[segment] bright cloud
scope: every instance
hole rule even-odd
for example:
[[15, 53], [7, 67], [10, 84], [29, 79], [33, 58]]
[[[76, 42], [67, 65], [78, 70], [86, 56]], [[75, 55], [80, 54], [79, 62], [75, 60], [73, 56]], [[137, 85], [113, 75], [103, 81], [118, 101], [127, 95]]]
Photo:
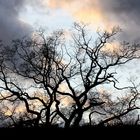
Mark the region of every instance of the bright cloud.
[[98, 0], [90, 1], [92, 0], [83, 0], [81, 3], [81, 0], [63, 0], [59, 1], [55, 0], [49, 0], [48, 2], [48, 6], [52, 8], [57, 9], [61, 8], [65, 10], [70, 13], [71, 13], [75, 20], [81, 21], [86, 23], [90, 23], [91, 24], [96, 28], [101, 27], [99, 26], [105, 27], [109, 26], [109, 24], [111, 23], [107, 22], [107, 18], [102, 12], [102, 10], [99, 5], [100, 4]]

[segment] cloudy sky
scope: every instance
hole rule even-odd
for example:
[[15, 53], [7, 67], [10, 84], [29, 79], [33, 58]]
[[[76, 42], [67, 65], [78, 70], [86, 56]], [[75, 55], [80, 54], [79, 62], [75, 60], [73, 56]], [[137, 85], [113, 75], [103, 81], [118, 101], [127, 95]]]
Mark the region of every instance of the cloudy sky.
[[47, 28], [53, 29], [64, 28], [70, 28], [73, 22], [78, 21], [92, 24], [91, 28], [95, 30], [100, 27], [101, 28], [108, 29], [114, 26], [120, 26], [123, 30], [123, 35], [125, 39], [134, 40], [138, 40], [140, 31], [140, 0], [81, 0], [29, 0], [0, 0], [0, 39], [4, 40], [17, 38], [22, 36], [27, 35], [33, 30], [41, 26]]
[[[140, 41], [140, 0], [0, 0], [0, 40], [8, 41], [14, 39], [29, 35], [35, 30], [39, 28], [39, 27], [48, 28], [52, 30], [64, 28], [65, 29], [71, 29], [73, 22], [82, 22], [90, 24], [90, 28], [95, 31], [99, 28], [107, 29], [108, 31], [112, 27], [116, 26], [120, 26], [123, 31], [121, 35], [123, 40], [130, 41]], [[140, 74], [140, 68], [135, 66], [139, 64], [136, 62], [129, 65], [123, 69], [120, 73], [122, 73], [122, 80], [124, 75], [128, 76], [132, 74], [132, 69], [134, 66], [134, 73]], [[125, 74], [124, 73], [125, 70]]]

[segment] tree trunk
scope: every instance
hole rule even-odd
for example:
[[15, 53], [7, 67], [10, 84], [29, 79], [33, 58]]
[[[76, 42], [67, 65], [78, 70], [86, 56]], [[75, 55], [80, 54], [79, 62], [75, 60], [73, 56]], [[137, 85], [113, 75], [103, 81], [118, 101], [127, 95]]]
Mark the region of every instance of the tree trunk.
[[50, 108], [48, 108], [46, 112], [46, 118], [45, 127], [50, 127], [51, 126], [50, 121]]
[[71, 121], [66, 121], [65, 124], [64, 128], [65, 126], [65, 128], [69, 128], [70, 126]]
[[83, 112], [81, 110], [78, 114], [78, 115], [74, 121], [73, 126], [75, 127], [79, 127], [80, 121], [82, 120]]

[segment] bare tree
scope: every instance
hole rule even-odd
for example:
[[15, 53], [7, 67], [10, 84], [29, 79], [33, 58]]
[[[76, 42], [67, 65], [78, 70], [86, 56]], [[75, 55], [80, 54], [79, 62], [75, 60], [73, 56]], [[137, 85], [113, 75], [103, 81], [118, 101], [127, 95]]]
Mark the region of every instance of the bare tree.
[[[129, 88], [131, 89], [126, 91], [129, 93], [122, 95], [124, 96], [118, 97], [113, 101], [112, 102], [111, 95], [106, 93], [103, 96], [102, 94], [102, 98], [105, 102], [106, 103], [97, 108], [92, 109], [92, 110], [89, 115], [90, 126], [94, 121], [94, 124], [101, 126], [108, 125], [133, 125], [137, 123], [138, 123], [139, 119], [139, 115], [137, 118], [137, 112], [140, 108], [139, 107], [139, 97], [140, 95], [135, 85], [133, 85], [133, 87]], [[98, 123], [95, 116], [98, 115]], [[94, 115], [94, 117], [91, 116]]]
[[[118, 82], [115, 76], [118, 72], [115, 68], [125, 64], [132, 60], [140, 58], [139, 51], [140, 51], [139, 44], [131, 44], [124, 42], [119, 44], [118, 47], [110, 51], [108, 48], [108, 44], [112, 41], [113, 37], [121, 30], [118, 28], [113, 28], [111, 32], [104, 31], [103, 33], [98, 33], [98, 38], [94, 43], [91, 34], [87, 31], [85, 25], [74, 24], [74, 33], [72, 36], [72, 43], [68, 45], [65, 41], [65, 37], [63, 31], [57, 31], [50, 34], [48, 36], [42, 32], [39, 33], [37, 38], [29, 39], [15, 40], [10, 47], [3, 47], [4, 49], [0, 53], [0, 73], [1, 87], [0, 85], [1, 92], [10, 92], [7, 96], [3, 97], [2, 100], [8, 100], [12, 102], [21, 101], [26, 109], [27, 115], [22, 123], [30, 121], [31, 127], [37, 127], [41, 126], [45, 127], [49, 127], [54, 124], [61, 125], [61, 122], [64, 127], [79, 126], [81, 121], [84, 119], [83, 115], [88, 111], [91, 124], [92, 117], [97, 118], [94, 114], [98, 114], [100, 119], [98, 125], [106, 124], [111, 121], [116, 119], [121, 121], [121, 117], [127, 115], [131, 111], [139, 109], [136, 103], [139, 98], [139, 92], [134, 91], [138, 89], [135, 86], [119, 88], [116, 83]], [[99, 85], [112, 84], [114, 88], [123, 93], [124, 90], [131, 90], [128, 98], [122, 98], [115, 101], [110, 99], [107, 93], [103, 96], [96, 89]]]

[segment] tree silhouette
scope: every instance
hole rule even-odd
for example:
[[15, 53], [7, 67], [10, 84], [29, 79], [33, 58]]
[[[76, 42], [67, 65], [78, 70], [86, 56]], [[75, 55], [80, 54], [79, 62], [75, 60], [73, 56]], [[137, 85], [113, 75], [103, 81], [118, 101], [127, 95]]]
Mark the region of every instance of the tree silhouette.
[[[65, 40], [65, 35], [63, 31], [56, 31], [51, 34], [47, 35], [42, 32], [39, 32], [37, 37], [29, 38], [25, 38], [21, 40], [14, 40], [10, 46], [5, 46], [1, 43], [2, 48], [0, 54], [0, 75], [1, 87], [0, 85], [1, 93], [1, 102], [10, 102], [14, 104], [18, 103], [22, 104], [23, 112], [20, 114], [16, 114], [16, 117], [12, 117], [15, 113], [8, 116], [12, 119], [13, 126], [30, 127], [49, 127], [56, 125], [66, 127], [76, 127], [80, 125], [84, 125], [84, 114], [87, 113], [89, 117], [89, 124], [94, 125], [108, 125], [120, 123], [124, 124], [125, 117], [139, 108], [137, 102], [139, 99], [139, 93], [134, 83], [132, 81], [132, 86], [117, 87], [117, 83], [118, 81], [115, 76], [117, 73], [116, 67], [120, 67], [132, 60], [140, 58], [139, 52], [140, 50], [139, 44], [130, 44], [126, 42], [120, 43], [117, 48], [109, 49], [108, 46], [113, 41], [113, 37], [121, 30], [118, 28], [114, 28], [109, 32], [106, 31], [102, 32], [98, 32], [98, 37], [96, 41], [93, 40], [93, 36], [86, 30], [87, 26], [74, 23], [74, 31], [71, 42], [69, 46]], [[124, 97], [118, 97], [115, 101], [111, 96], [109, 92], [100, 93], [97, 89], [101, 85], [114, 85], [111, 87], [123, 93]], [[139, 116], [136, 120], [137, 124], [139, 120]], [[128, 91], [127, 95], [123, 92]]]

